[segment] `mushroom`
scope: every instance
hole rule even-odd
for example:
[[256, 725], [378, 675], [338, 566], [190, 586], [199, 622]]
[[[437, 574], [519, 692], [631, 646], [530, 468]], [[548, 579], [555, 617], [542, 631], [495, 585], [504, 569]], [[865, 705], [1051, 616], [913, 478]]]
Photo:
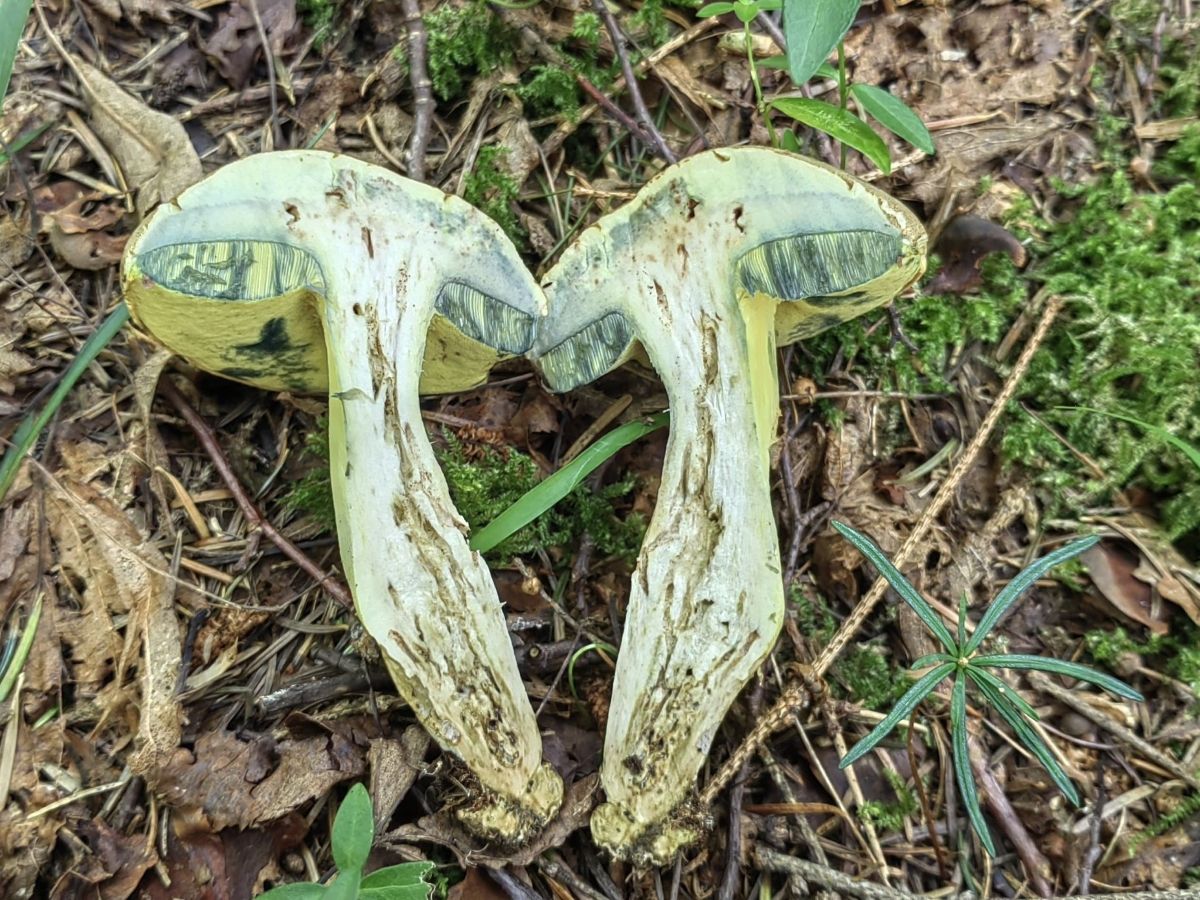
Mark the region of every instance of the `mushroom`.
[[532, 357], [553, 391], [572, 390], [644, 351], [667, 389], [671, 425], [657, 504], [634, 572], [610, 707], [601, 778], [608, 801], [594, 812], [590, 824], [596, 841], [618, 856], [642, 864], [665, 864], [700, 834], [707, 817], [688, 797], [725, 711], [771, 649], [783, 620], [783, 590], [779, 550], [770, 494], [769, 449], [776, 436], [778, 405], [776, 346], [807, 337], [883, 304], [917, 279], [924, 269], [925, 233], [913, 215], [895, 199], [833, 168], [783, 152], [745, 147], [703, 153], [667, 169], [642, 188], [634, 200], [581, 235], [542, 280], [550, 313], [539, 327]]
[[156, 211], [133, 235], [124, 259], [123, 288], [134, 319], [160, 342], [205, 370], [263, 388], [328, 393], [331, 476], [341, 556], [361, 623], [379, 646], [397, 688], [435, 740], [465, 763], [484, 790], [457, 814], [475, 833], [513, 846], [525, 842], [554, 815], [562, 799], [562, 781], [542, 759], [539, 731], [519, 674], [495, 585], [481, 556], [468, 549], [466, 524], [454, 508], [422, 422], [417, 392], [456, 391], [480, 384], [496, 360], [527, 351], [545, 304], [541, 293], [506, 236], [489, 218], [454, 196], [347, 157], [314, 151], [289, 151], [249, 157], [223, 168]]

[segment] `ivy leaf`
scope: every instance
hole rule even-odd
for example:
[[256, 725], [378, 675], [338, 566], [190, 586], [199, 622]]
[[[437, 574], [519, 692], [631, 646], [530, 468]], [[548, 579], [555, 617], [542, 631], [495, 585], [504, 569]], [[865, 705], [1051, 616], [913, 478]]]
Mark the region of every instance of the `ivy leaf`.
[[936, 151], [931, 134], [919, 117], [902, 101], [887, 91], [872, 85], [855, 84], [850, 87], [850, 92], [868, 114], [874, 118], [886, 129], [928, 155], [934, 155]]
[[890, 155], [884, 142], [865, 122], [846, 110], [822, 101], [803, 98], [786, 98], [773, 101], [772, 106], [787, 115], [809, 126], [824, 132], [844, 144], [860, 151], [879, 167], [885, 174], [890, 173]]
[[787, 53], [791, 79], [798, 86], [809, 80], [841, 40], [852, 25], [860, 5], [860, 0], [784, 0], [783, 30], [787, 43]]

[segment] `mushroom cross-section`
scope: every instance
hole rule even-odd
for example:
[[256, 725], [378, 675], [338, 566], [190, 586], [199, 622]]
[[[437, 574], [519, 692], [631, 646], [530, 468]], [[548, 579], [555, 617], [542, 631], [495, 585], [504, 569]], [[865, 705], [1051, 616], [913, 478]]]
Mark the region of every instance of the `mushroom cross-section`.
[[550, 312], [538, 329], [533, 356], [550, 388], [564, 392], [595, 378], [644, 349], [670, 397], [671, 427], [657, 503], [634, 573], [607, 727], [602, 776], [607, 802], [592, 815], [592, 832], [599, 844], [634, 862], [663, 864], [697, 835], [705, 816], [688, 802], [700, 766], [729, 705], [772, 647], [782, 622], [784, 590], [769, 485], [769, 447], [775, 438], [778, 409], [776, 346], [804, 338], [883, 304], [914, 281], [924, 269], [925, 234], [914, 217], [898, 201], [832, 168], [778, 151], [746, 148], [707, 152], [663, 171], [630, 202], [581, 235], [543, 280]]
[[496, 360], [527, 351], [545, 304], [541, 292], [507, 238], [493, 222], [458, 198], [349, 158], [310, 150], [257, 155], [229, 165], [157, 210], [135, 233], [126, 251], [122, 284], [135, 321], [171, 349], [206, 370], [262, 388], [328, 392], [331, 475], [341, 555], [360, 619], [379, 646], [400, 692], [435, 739], [464, 762], [485, 790], [459, 817], [477, 833], [509, 844], [520, 844], [547, 822], [561, 804], [562, 781], [542, 760], [540, 735], [522, 684], [493, 581], [481, 557], [468, 549], [465, 523], [455, 509], [422, 423], [417, 393], [461, 390], [480, 384]]

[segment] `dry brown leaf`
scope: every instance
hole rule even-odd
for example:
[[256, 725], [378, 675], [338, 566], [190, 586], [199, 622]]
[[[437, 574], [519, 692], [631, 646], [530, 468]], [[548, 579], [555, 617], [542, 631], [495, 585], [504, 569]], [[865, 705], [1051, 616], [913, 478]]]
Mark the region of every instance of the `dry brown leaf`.
[[1154, 634], [1163, 635], [1169, 630], [1162, 604], [1154, 604], [1151, 588], [1135, 576], [1135, 564], [1122, 553], [1102, 543], [1084, 552], [1080, 558], [1097, 588], [1115, 609], [1130, 619], [1145, 626]]
[[298, 809], [303, 804], [326, 794], [333, 786], [344, 781], [361, 778], [365, 770], [364, 750], [339, 732], [298, 740], [276, 741], [266, 736], [246, 743], [232, 733], [223, 731], [201, 734], [193, 751], [178, 749], [169, 763], [149, 778], [155, 788], [175, 810], [176, 834], [185, 835], [198, 831], [218, 831], [229, 827], [248, 828], [270, 822]]
[[[167, 757], [178, 745], [180, 712], [173, 696], [179, 669], [180, 637], [173, 611], [171, 586], [166, 574], [166, 560], [142, 535], [122, 510], [92, 487], [69, 479], [59, 479], [47, 496], [47, 516], [63, 569], [82, 585], [80, 613], [65, 616], [61, 633], [73, 652], [76, 682], [96, 692], [106, 716], [121, 709], [129, 698], [124, 681], [141, 641], [141, 712], [138, 725], [139, 750], [130, 765], [148, 766]], [[129, 613], [124, 643], [117, 637], [112, 616]]]
[[140, 100], [123, 90], [98, 70], [82, 62], [78, 63], [91, 116], [92, 127], [121, 167], [127, 185], [137, 191], [136, 206], [142, 216], [158, 203], [172, 199], [202, 176], [200, 161], [183, 126], [171, 116], [152, 110]]

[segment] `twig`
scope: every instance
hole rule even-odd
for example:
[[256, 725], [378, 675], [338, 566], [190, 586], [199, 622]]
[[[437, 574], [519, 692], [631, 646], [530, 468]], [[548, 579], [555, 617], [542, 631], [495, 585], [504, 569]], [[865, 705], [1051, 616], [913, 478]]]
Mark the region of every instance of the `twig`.
[[726, 850], [723, 876], [717, 892], [717, 900], [732, 900], [739, 895], [741, 876], [742, 811], [751, 761], [748, 757], [742, 767], [732, 789], [729, 802], [729, 819], [726, 840]]
[[279, 126], [278, 113], [277, 81], [275, 71], [275, 61], [268, 37], [259, 9], [257, 0], [250, 0], [250, 7], [258, 35], [263, 51], [268, 73], [272, 149], [278, 149], [282, 142], [282, 134]]
[[988, 766], [985, 753], [976, 737], [972, 735], [968, 739], [968, 752], [976, 783], [982, 788], [988, 809], [1016, 850], [1031, 884], [1040, 897], [1049, 897], [1052, 893], [1044, 874], [1050, 871], [1049, 863], [1036, 845], [1008, 799], [1004, 789], [998, 782]]
[[[710, 804], [738, 772], [744, 761], [771, 735], [787, 724], [792, 714], [807, 704], [811, 685], [819, 691], [819, 681], [842, 650], [851, 640], [885, 592], [888, 583], [881, 576], [859, 603], [803, 678], [791, 684], [725, 763], [699, 797], [703, 803]], [[959, 484], [985, 445], [1062, 306], [1062, 297], [1050, 298], [1034, 333], [1015, 365], [979, 430], [968, 446], [893, 560], [897, 568], [904, 568], [925, 538], [936, 517], [951, 499]]]
[[628, 40], [604, 0], [592, 0], [592, 8], [604, 23], [621, 66], [627, 88], [638, 119], [644, 132], [649, 136], [651, 145], [655, 148], [659, 156], [670, 164], [674, 164], [677, 159], [656, 127], [643, 98], [628, 53]]
[[638, 123], [587, 79], [581, 75], [577, 75], [577, 83], [592, 100], [601, 107], [636, 138], [645, 143], [652, 143], [653, 139]]
[[407, 176], [417, 181], [425, 182], [426, 152], [430, 133], [435, 103], [427, 67], [427, 50], [428, 36], [423, 21], [418, 0], [401, 0], [408, 40], [410, 79], [414, 97], [414, 126], [407, 154]]
[[346, 586], [332, 574], [323, 572], [319, 566], [278, 531], [259, 511], [236, 477], [214, 434], [207, 424], [166, 377], [159, 381], [159, 389], [176, 408], [192, 430], [214, 465], [248, 523], [261, 530], [282, 553], [313, 578], [335, 600], [348, 609], [354, 610], [353, 601]]
[[870, 900], [915, 900], [916, 895], [897, 889], [855, 879], [848, 875], [815, 863], [790, 857], [759, 843], [754, 850], [758, 864], [764, 869], [785, 874], [807, 882], [812, 882], [846, 896]]

